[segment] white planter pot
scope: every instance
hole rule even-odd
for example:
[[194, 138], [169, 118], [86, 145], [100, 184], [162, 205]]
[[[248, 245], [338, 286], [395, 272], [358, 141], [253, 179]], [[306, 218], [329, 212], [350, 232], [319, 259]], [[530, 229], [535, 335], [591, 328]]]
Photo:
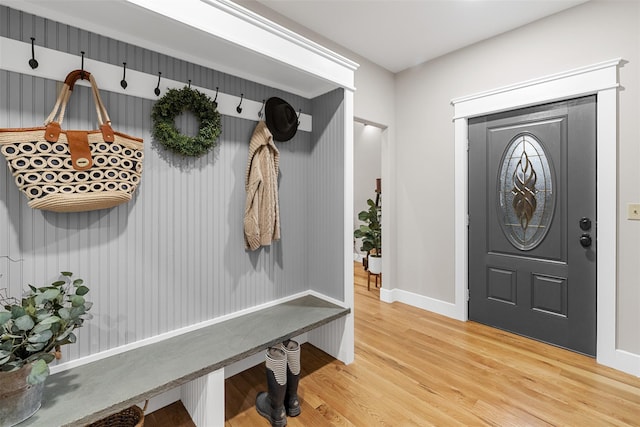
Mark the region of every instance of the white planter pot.
[[373, 274], [380, 274], [381, 272], [382, 263], [382, 259], [383, 258], [370, 255], [369, 254], [368, 261], [368, 271]]

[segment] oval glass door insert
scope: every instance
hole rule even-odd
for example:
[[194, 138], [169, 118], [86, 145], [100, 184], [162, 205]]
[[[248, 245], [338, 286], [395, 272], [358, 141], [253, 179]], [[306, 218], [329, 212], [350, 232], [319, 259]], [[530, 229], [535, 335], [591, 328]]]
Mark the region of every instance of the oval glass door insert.
[[555, 200], [554, 189], [555, 185], [551, 162], [539, 140], [533, 135], [526, 133], [521, 133], [514, 137], [507, 146], [504, 153], [498, 175], [497, 183], [498, 199], [498, 217], [502, 230], [511, 244], [518, 249], [525, 251], [532, 250], [542, 242], [550, 227], [555, 207]]

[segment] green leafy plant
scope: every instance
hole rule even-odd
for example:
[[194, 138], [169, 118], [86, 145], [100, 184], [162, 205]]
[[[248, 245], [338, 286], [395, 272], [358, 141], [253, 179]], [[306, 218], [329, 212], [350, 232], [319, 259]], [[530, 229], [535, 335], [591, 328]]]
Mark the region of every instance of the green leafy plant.
[[61, 279], [48, 286], [37, 288], [31, 285], [19, 301], [0, 292], [0, 303], [5, 311], [0, 311], [0, 373], [18, 370], [28, 363], [32, 363], [32, 368], [27, 380], [31, 385], [44, 381], [49, 374], [48, 364], [59, 356], [60, 346], [76, 342], [75, 329], [82, 326], [84, 321], [93, 317], [88, 312], [93, 304], [84, 298], [90, 289], [83, 285], [83, 279], [73, 279], [71, 272], [61, 272]]
[[359, 228], [354, 231], [354, 238], [362, 238], [362, 245], [360, 249], [366, 253], [375, 256], [381, 256], [381, 238], [382, 236], [381, 231], [380, 214], [377, 207], [372, 199], [368, 199], [367, 202], [369, 208], [358, 213], [358, 219], [364, 223]]

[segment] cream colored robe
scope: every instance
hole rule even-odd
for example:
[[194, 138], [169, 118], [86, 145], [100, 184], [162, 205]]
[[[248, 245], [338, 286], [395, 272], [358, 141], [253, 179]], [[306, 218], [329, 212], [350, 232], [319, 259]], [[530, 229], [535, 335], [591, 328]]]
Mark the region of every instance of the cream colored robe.
[[261, 246], [269, 246], [271, 242], [280, 239], [279, 203], [278, 198], [279, 152], [275, 145], [271, 134], [264, 121], [259, 121], [256, 127], [250, 142], [245, 184], [246, 194], [246, 200], [244, 216], [245, 249], [255, 250]]

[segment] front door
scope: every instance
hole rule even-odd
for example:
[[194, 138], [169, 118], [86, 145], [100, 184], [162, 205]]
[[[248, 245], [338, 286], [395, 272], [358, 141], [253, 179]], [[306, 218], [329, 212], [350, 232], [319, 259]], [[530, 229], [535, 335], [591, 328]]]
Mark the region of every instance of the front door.
[[596, 353], [596, 98], [591, 96], [582, 98], [470, 119], [469, 126], [469, 319], [589, 355]]

